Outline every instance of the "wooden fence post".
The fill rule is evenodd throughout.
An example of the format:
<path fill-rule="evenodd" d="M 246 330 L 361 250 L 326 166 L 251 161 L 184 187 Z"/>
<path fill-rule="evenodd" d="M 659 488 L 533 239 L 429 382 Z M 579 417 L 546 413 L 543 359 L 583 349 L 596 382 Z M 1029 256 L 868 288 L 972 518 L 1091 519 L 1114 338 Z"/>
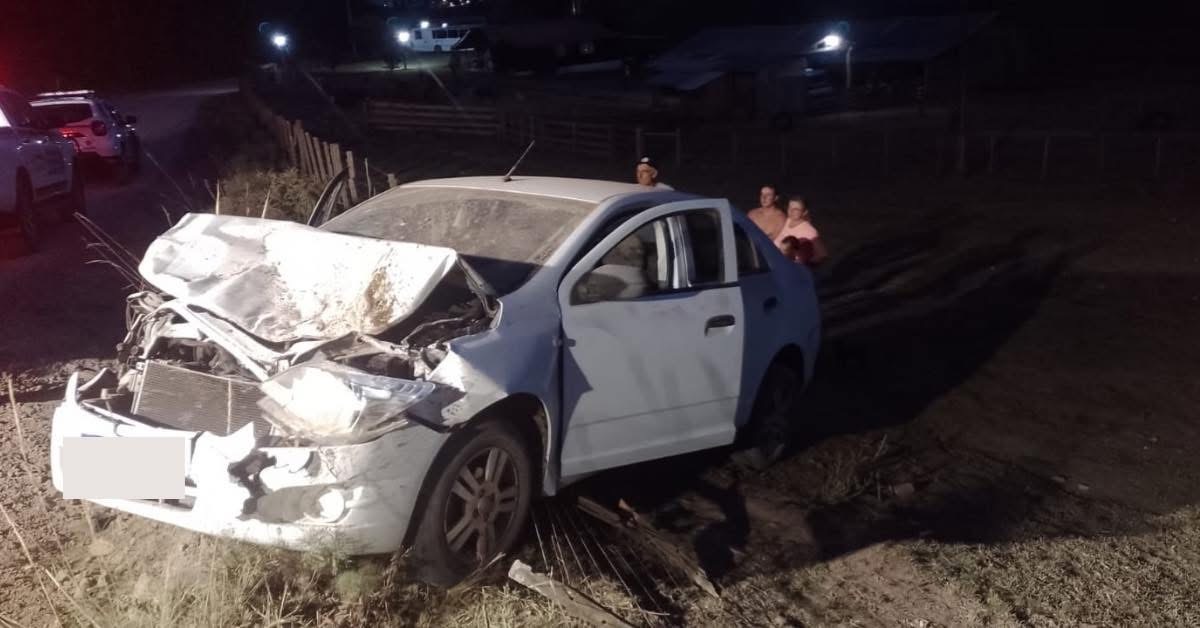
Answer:
<path fill-rule="evenodd" d="M 1044 139 L 1041 172 L 1041 178 L 1043 181 L 1047 179 L 1050 151 L 1051 139 L 1051 135 L 1047 134 Z"/>
<path fill-rule="evenodd" d="M 328 144 L 330 155 L 332 176 L 337 174 L 347 167 L 343 162 L 343 154 L 339 144 L 335 143 Z M 350 206 L 349 188 L 350 183 L 348 178 L 347 181 L 343 184 L 340 196 L 343 203 L 347 208 Z"/>
<path fill-rule="evenodd" d="M 348 170 L 348 178 L 347 183 L 350 199 L 353 204 L 357 204 L 359 199 L 357 184 L 357 170 L 353 152 L 348 150 L 345 154 L 345 159 Z"/>

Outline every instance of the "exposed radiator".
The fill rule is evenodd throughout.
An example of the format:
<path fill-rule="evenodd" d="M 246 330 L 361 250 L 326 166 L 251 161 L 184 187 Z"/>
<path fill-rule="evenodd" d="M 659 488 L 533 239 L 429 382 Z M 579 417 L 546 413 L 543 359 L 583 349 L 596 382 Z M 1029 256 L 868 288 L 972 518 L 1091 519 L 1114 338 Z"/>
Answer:
<path fill-rule="evenodd" d="M 205 431 L 220 435 L 232 433 L 253 422 L 255 436 L 265 436 L 271 425 L 264 419 L 257 403 L 264 396 L 257 384 L 249 382 L 206 374 L 154 361 L 148 361 L 133 403 L 133 414 L 169 427 L 192 431 Z"/>

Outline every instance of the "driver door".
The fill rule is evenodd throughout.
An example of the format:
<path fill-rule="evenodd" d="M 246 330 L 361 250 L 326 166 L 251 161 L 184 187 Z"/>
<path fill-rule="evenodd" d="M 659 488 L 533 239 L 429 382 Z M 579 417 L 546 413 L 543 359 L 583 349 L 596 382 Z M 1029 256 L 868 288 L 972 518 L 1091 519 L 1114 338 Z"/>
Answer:
<path fill-rule="evenodd" d="M 734 417 L 739 393 L 745 330 L 729 204 L 723 200 L 707 199 L 669 203 L 650 209 L 626 221 L 599 242 L 566 275 L 558 290 L 563 330 L 563 436 L 560 471 L 564 478 L 609 468 L 729 444 L 735 437 Z"/>

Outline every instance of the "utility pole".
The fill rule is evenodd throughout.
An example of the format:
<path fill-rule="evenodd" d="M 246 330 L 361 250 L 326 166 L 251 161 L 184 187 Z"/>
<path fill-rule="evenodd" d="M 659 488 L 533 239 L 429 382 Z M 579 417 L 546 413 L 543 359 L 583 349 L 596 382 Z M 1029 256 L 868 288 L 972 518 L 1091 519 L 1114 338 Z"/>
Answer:
<path fill-rule="evenodd" d="M 960 78 L 960 88 L 958 114 L 958 139 L 956 167 L 959 175 L 967 175 L 967 142 L 966 125 L 967 103 L 967 40 L 969 35 L 968 0 L 962 0 L 960 21 L 961 29 L 961 38 L 959 52 Z"/>

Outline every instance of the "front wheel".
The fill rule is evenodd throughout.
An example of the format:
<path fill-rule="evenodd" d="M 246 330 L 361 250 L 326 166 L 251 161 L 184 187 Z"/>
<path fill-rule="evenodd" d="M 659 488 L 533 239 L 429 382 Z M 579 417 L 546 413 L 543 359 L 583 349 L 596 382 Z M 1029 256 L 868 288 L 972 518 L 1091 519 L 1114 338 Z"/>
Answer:
<path fill-rule="evenodd" d="M 468 426 L 452 436 L 430 472 L 432 481 L 419 521 L 413 544 L 416 576 L 423 581 L 440 586 L 451 586 L 464 578 L 474 569 L 487 564 L 499 554 L 508 552 L 517 540 L 528 517 L 534 489 L 533 467 L 529 445 L 512 426 L 499 420 L 491 420 L 480 424 Z"/>

